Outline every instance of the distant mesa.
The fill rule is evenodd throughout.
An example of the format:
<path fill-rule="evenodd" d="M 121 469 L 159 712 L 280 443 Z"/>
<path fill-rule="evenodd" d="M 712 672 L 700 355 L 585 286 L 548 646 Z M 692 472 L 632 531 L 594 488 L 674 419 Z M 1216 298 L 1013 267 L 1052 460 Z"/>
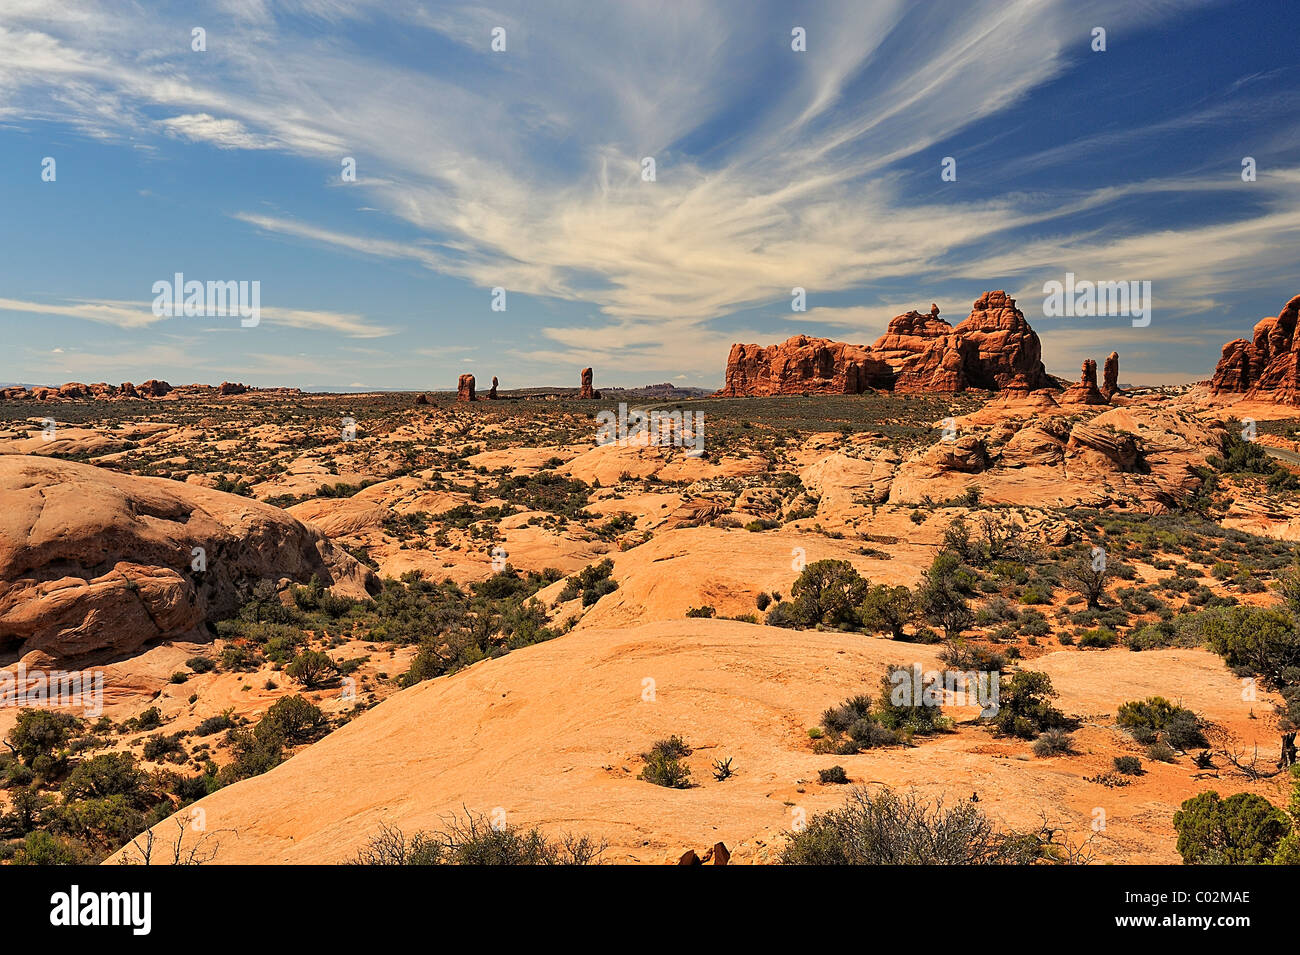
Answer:
<path fill-rule="evenodd" d="M 600 392 L 593 390 L 593 370 L 590 366 L 581 371 L 579 399 L 598 399 L 601 397 Z"/>
<path fill-rule="evenodd" d="M 251 393 L 278 395 L 302 394 L 298 388 L 277 388 L 261 389 L 234 382 L 224 381 L 219 385 L 195 384 L 174 387 L 164 380 L 149 379 L 138 384 L 127 382 L 115 385 L 104 382 L 86 384 L 79 382 L 67 382 L 56 387 L 36 386 L 29 389 L 22 386 L 11 386 L 0 389 L 0 400 L 74 401 L 79 400 L 121 400 L 231 397 Z"/>
<path fill-rule="evenodd" d="M 1042 365 L 1040 340 L 1010 296 L 1001 290 L 987 292 L 974 303 L 970 315 L 956 327 L 940 318 L 937 304 L 926 314 L 913 310 L 892 319 L 884 335 L 869 347 L 798 335 L 778 345 L 734 344 L 729 355 L 724 388 L 717 395 L 727 397 L 802 394 L 860 394 L 873 389 L 910 393 L 955 393 L 971 388 L 1027 394 L 1040 389 L 1058 387 Z"/>
<path fill-rule="evenodd" d="M 1210 385 L 1211 392 L 1218 395 L 1239 394 L 1247 398 L 1264 400 L 1293 405 L 1300 404 L 1300 343 L 1296 335 L 1297 319 L 1300 315 L 1300 294 L 1290 300 L 1276 317 L 1266 317 L 1255 325 L 1252 340 L 1236 339 L 1225 344 Z"/>
<path fill-rule="evenodd" d="M 457 401 L 468 402 L 472 402 L 477 400 L 475 392 L 475 377 L 471 374 L 461 374 L 458 380 Z"/>

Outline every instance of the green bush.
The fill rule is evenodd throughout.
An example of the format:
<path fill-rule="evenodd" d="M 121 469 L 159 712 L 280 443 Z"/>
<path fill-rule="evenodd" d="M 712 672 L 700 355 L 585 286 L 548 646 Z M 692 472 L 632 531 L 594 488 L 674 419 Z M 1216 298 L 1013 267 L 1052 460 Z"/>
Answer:
<path fill-rule="evenodd" d="M 1178 835 L 1177 848 L 1185 864 L 1262 864 L 1271 861 L 1283 840 L 1291 830 L 1291 824 L 1286 815 L 1274 807 L 1263 797 L 1253 793 L 1238 793 L 1223 800 L 1215 791 L 1206 791 L 1185 801 L 1174 815 L 1173 824 Z"/>
<path fill-rule="evenodd" d="M 1116 771 L 1125 775 L 1141 775 L 1143 771 L 1141 761 L 1138 757 L 1129 755 L 1114 757 L 1113 764 Z"/>
<path fill-rule="evenodd" d="M 849 778 L 842 766 L 837 765 L 827 769 L 819 770 L 819 781 L 823 784 L 848 784 Z"/>

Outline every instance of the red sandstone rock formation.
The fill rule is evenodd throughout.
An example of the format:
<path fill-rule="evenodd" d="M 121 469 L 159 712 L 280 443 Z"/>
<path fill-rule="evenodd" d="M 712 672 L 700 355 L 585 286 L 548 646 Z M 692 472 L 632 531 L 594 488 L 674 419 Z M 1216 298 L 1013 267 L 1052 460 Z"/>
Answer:
<path fill-rule="evenodd" d="M 121 396 L 125 398 L 139 398 L 139 394 L 137 391 L 135 386 L 130 382 L 123 382 L 120 387 Z"/>
<path fill-rule="evenodd" d="M 1108 400 L 1112 398 L 1122 390 L 1118 387 L 1119 357 L 1117 352 L 1113 351 L 1105 358 L 1103 383 L 1100 391 Z"/>
<path fill-rule="evenodd" d="M 414 404 L 419 405 L 429 405 L 429 400 L 426 394 L 421 393 L 416 396 Z"/>
<path fill-rule="evenodd" d="M 1002 290 L 988 291 L 976 301 L 968 318 L 954 328 L 954 333 L 975 346 L 978 353 L 970 373 L 970 386 L 1002 391 L 1027 392 L 1055 386 L 1041 362 L 1041 345 L 1038 337 L 1016 305 L 1015 301 Z"/>
<path fill-rule="evenodd" d="M 580 382 L 581 383 L 579 399 L 598 399 L 601 397 L 599 392 L 593 389 L 593 371 L 590 366 L 582 370 Z"/>
<path fill-rule="evenodd" d="M 940 318 L 935 304 L 927 315 L 913 310 L 892 319 L 885 334 L 870 347 L 799 335 L 775 346 L 733 344 L 728 360 L 725 387 L 717 394 L 730 397 L 787 394 L 858 394 L 872 388 L 889 388 L 906 393 L 957 392 L 973 387 L 1022 393 L 1056 386 L 1042 365 L 1040 341 L 1011 298 L 1001 291 L 991 291 L 975 302 L 970 316 L 955 328 Z"/>
<path fill-rule="evenodd" d="M 172 388 L 167 382 L 159 380 L 150 379 L 137 386 L 137 390 L 141 396 L 159 398 L 165 396 L 171 392 Z"/>
<path fill-rule="evenodd" d="M 1262 319 L 1254 328 L 1253 340 L 1237 339 L 1225 344 L 1210 386 L 1213 394 L 1243 394 L 1247 397 L 1287 404 L 1300 404 L 1300 342 L 1296 335 L 1297 320 L 1300 315 L 1300 294 L 1291 299 L 1277 316 Z"/>
<path fill-rule="evenodd" d="M 475 388 L 475 377 L 471 374 L 463 374 L 459 376 L 457 399 L 459 401 L 476 401 Z"/>
<path fill-rule="evenodd" d="M 893 374 L 885 359 L 873 357 L 871 348 L 797 334 L 781 344 L 766 347 L 750 344 L 733 344 L 728 360 L 725 385 L 718 395 L 730 397 L 793 394 L 859 394 L 869 389 L 871 380 L 884 381 Z"/>
<path fill-rule="evenodd" d="M 1097 389 L 1096 362 L 1092 359 L 1086 359 L 1083 363 L 1080 381 L 1069 388 L 1061 395 L 1061 403 L 1070 403 L 1094 405 L 1108 404 L 1107 398 Z"/>
<path fill-rule="evenodd" d="M 498 398 L 497 390 L 498 386 L 498 380 L 496 376 L 493 376 L 492 383 L 489 393 L 487 395 L 487 400 L 497 400 Z"/>
<path fill-rule="evenodd" d="M 241 383 L 235 383 L 224 381 L 217 387 L 218 395 L 225 396 L 243 394 L 248 391 L 248 387 Z"/>
<path fill-rule="evenodd" d="M 60 386 L 57 390 L 60 397 L 67 398 L 88 398 L 93 397 L 93 392 L 90 387 L 82 383 L 76 382 L 69 382 Z"/>

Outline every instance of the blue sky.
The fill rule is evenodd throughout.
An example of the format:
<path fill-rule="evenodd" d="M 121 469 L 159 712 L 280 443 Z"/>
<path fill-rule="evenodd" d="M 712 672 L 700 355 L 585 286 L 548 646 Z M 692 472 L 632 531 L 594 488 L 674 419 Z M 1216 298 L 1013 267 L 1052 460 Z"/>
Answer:
<path fill-rule="evenodd" d="M 594 365 L 597 384 L 719 386 L 730 342 L 774 342 L 799 332 L 870 343 L 895 313 L 936 302 L 954 324 L 985 289 L 1009 290 L 1042 338 L 1048 370 L 1074 378 L 1082 359 L 1120 351 L 1123 382 L 1166 383 L 1208 377 L 1222 347 L 1300 291 L 1300 69 L 1294 54 L 1300 11 L 1295 2 L 790 2 L 570 3 L 523 0 L 483 6 L 401 0 L 234 0 L 176 4 L 3 0 L 0 20 L 0 381 L 239 381 L 264 386 L 449 389 L 462 371 L 511 387 L 576 384 L 580 367 Z M 155 318 L 151 287 L 178 271 L 188 279 L 260 281 L 263 321 L 251 329 L 230 318 Z M 1072 271 L 1081 279 L 1152 282 L 1152 324 L 1134 329 L 1126 318 L 1045 318 L 1042 285 Z M 808 311 L 791 312 L 792 287 L 807 288 Z M 956 158 L 957 181 L 940 181 L 943 157 Z M 357 182 L 341 181 L 342 158 L 356 158 Z M 495 286 L 507 289 L 507 311 L 490 310 Z M 1256 159 L 1257 181 L 1241 181 L 1244 156 Z M 794 26 L 806 29 L 807 51 L 790 49 Z M 1091 50 L 1093 27 L 1106 29 L 1106 52 Z M 641 179 L 644 156 L 655 157 L 656 182 Z M 56 181 L 41 181 L 43 158 L 55 158 Z M 192 50 L 192 28 L 206 30 L 206 52 Z M 491 50 L 493 28 L 505 29 L 506 51 Z"/>

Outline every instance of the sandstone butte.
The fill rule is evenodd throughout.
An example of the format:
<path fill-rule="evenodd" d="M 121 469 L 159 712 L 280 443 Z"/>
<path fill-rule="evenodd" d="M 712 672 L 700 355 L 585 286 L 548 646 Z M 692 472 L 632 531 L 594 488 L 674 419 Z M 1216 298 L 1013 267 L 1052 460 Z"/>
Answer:
<path fill-rule="evenodd" d="M 1296 335 L 1297 319 L 1300 315 L 1300 294 L 1288 301 L 1278 316 L 1265 318 L 1255 325 L 1252 340 L 1236 339 L 1225 344 L 1210 385 L 1211 392 L 1217 395 L 1240 394 L 1249 399 L 1258 399 L 1293 405 L 1300 404 L 1300 342 Z"/>
<path fill-rule="evenodd" d="M 970 315 L 955 327 L 940 318 L 936 304 L 927 315 L 914 310 L 892 319 L 884 335 L 871 346 L 843 343 L 799 334 L 778 345 L 733 344 L 727 362 L 724 387 L 717 395 L 727 397 L 797 394 L 859 394 L 873 388 L 908 393 L 953 393 L 975 388 L 1024 394 L 1058 387 L 1042 365 L 1040 340 L 1010 296 L 999 290 L 984 293 L 974 304 Z"/>
<path fill-rule="evenodd" d="M 475 377 L 471 374 L 461 374 L 458 379 L 457 400 L 470 402 L 478 400 L 475 393 Z"/>

